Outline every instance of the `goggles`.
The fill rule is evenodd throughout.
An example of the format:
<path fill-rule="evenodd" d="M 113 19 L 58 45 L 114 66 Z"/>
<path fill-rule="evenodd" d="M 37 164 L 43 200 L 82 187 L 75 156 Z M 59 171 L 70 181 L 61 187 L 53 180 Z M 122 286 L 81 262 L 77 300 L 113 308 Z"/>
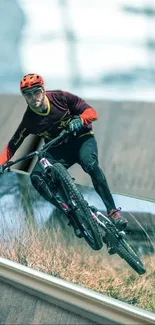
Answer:
<path fill-rule="evenodd" d="M 37 97 L 41 95 L 43 92 L 43 88 L 42 87 L 38 87 L 36 88 L 35 88 L 28 90 L 23 91 L 23 94 L 26 99 L 30 100 L 33 96 Z"/>

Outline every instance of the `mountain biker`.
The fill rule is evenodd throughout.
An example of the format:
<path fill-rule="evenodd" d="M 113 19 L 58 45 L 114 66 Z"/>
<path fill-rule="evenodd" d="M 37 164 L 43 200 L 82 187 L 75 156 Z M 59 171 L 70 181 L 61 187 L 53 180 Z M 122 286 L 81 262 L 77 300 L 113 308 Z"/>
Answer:
<path fill-rule="evenodd" d="M 119 211 L 116 207 L 105 176 L 98 163 L 98 152 L 97 145 L 92 126 L 92 122 L 98 119 L 97 113 L 92 107 L 79 97 L 68 92 L 59 90 L 50 90 L 46 91 L 44 87 L 44 80 L 40 75 L 31 73 L 24 76 L 20 82 L 20 90 L 26 101 L 27 105 L 27 109 L 19 126 L 0 156 L 0 165 L 5 164 L 12 157 L 23 141 L 29 134 L 34 134 L 43 138 L 46 143 L 59 134 L 64 128 L 68 128 L 72 133 L 67 142 L 51 148 L 48 151 L 52 159 L 52 160 L 61 162 L 67 168 L 76 163 L 80 164 L 84 171 L 89 174 L 95 189 L 101 198 L 106 207 L 108 216 L 118 229 L 123 230 L 127 225 L 127 219 L 120 215 Z M 32 184 L 42 197 L 46 200 L 54 204 L 52 198 L 45 181 L 43 173 L 37 161 L 30 176 Z"/>

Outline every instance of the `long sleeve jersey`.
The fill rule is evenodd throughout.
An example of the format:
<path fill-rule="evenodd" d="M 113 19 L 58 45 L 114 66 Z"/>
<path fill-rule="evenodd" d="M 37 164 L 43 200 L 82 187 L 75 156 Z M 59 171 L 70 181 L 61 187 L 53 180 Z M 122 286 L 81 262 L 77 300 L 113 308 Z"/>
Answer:
<path fill-rule="evenodd" d="M 30 134 L 38 135 L 39 137 L 44 138 L 45 142 L 47 142 L 56 137 L 62 130 L 62 129 L 67 127 L 72 118 L 76 115 L 80 116 L 84 124 L 84 128 L 80 131 L 79 130 L 78 137 L 88 133 L 93 133 L 92 128 L 92 122 L 98 119 L 96 111 L 82 99 L 79 97 L 67 92 L 59 90 L 51 91 L 46 91 L 46 96 L 48 100 L 48 110 L 44 113 L 35 112 L 32 107 L 28 106 L 21 122 L 13 136 L 10 140 L 4 149 L 0 156 L 0 165 L 4 164 L 11 159 L 26 137 Z"/>

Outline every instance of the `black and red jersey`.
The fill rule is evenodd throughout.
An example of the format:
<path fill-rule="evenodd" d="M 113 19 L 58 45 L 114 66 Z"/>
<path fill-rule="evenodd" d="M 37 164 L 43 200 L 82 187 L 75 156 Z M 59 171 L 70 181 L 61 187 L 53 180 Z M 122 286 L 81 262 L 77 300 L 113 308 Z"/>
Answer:
<path fill-rule="evenodd" d="M 28 106 L 21 122 L 15 133 L 5 148 L 0 156 L 0 164 L 4 164 L 11 158 L 22 143 L 25 138 L 30 134 L 38 135 L 43 138 L 46 142 L 57 136 L 61 132 L 64 127 L 65 129 L 74 115 L 79 115 L 82 119 L 84 123 L 84 128 L 79 132 L 78 137 L 92 131 L 92 122 L 97 119 L 97 114 L 95 110 L 81 98 L 68 92 L 63 91 L 59 90 L 54 90 L 52 91 L 46 91 L 46 96 L 48 100 L 48 108 L 46 113 L 41 113 L 33 111 L 32 107 Z"/>

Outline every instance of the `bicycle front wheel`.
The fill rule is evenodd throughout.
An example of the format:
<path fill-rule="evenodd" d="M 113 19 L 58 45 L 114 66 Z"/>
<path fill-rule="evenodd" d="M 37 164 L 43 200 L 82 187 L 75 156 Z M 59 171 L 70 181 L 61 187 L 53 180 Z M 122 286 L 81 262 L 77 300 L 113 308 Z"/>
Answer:
<path fill-rule="evenodd" d="M 98 250 L 102 248 L 103 244 L 102 238 L 98 228 L 98 226 L 96 222 L 92 217 L 88 204 L 85 200 L 82 194 L 77 187 L 74 182 L 71 176 L 68 172 L 66 168 L 60 163 L 55 163 L 52 167 L 52 173 L 54 176 L 54 181 L 57 187 L 57 190 L 60 195 L 61 196 L 65 199 L 65 203 L 74 206 L 74 214 L 76 223 L 78 226 L 83 235 L 83 236 L 89 245 L 93 250 Z"/>

